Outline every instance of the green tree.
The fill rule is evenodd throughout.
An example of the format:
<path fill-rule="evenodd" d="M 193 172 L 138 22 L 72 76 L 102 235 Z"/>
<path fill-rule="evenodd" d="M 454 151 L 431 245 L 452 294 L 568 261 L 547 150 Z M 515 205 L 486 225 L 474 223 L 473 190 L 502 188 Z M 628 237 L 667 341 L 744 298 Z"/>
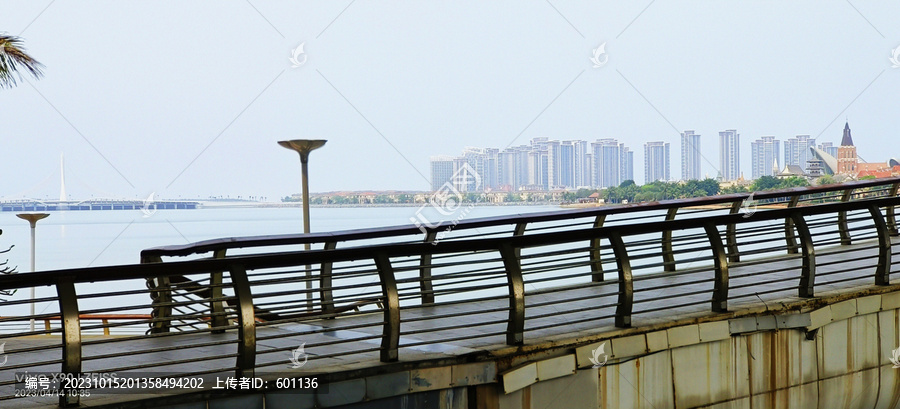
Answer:
<path fill-rule="evenodd" d="M 783 185 L 782 181 L 775 177 L 766 175 L 767 176 L 762 176 L 754 181 L 751 186 L 751 190 L 755 191 L 759 191 L 777 189 Z"/>
<path fill-rule="evenodd" d="M 719 194 L 721 189 L 719 183 L 714 179 L 710 178 L 706 178 L 703 180 L 698 182 L 699 188 L 704 191 L 706 196 L 713 196 Z"/>
<path fill-rule="evenodd" d="M 833 184 L 837 183 L 835 179 L 832 175 L 825 174 L 816 179 L 816 184 L 819 185 L 826 185 Z"/>
<path fill-rule="evenodd" d="M 16 77 L 22 79 L 20 70 L 27 71 L 38 80 L 43 74 L 42 69 L 43 65 L 26 53 L 20 38 L 4 34 L 0 34 L 0 88 L 11 88 L 17 85 Z"/>

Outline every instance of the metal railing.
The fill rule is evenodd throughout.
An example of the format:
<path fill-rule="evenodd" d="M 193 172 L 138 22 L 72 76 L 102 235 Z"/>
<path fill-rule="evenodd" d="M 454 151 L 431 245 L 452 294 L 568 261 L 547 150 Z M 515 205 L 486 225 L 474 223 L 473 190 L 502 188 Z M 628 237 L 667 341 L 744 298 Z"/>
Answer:
<path fill-rule="evenodd" d="M 10 317 L 7 310 L 33 301 L 15 300 L 0 304 L 0 328 L 14 321 L 62 319 L 60 327 L 0 332 L 8 361 L 0 373 L 15 371 L 94 372 L 155 371 L 184 376 L 230 372 L 237 376 L 264 375 L 285 367 L 297 345 L 305 345 L 310 369 L 324 371 L 349 359 L 362 362 L 420 358 L 436 352 L 457 353 L 501 345 L 517 345 L 571 332 L 596 331 L 664 319 L 680 312 L 723 311 L 764 296 L 814 297 L 818 289 L 850 285 L 887 285 L 895 263 L 890 236 L 897 234 L 895 211 L 900 178 L 754 194 L 755 208 L 746 194 L 461 221 L 435 246 L 438 228 L 397 227 L 334 233 L 218 240 L 142 251 L 142 264 L 50 271 L 0 277 L 0 290 L 50 286 L 57 293 L 34 301 L 55 304 L 57 310 L 31 316 Z M 86 331 L 149 324 L 149 334 L 85 337 Z M 81 318 L 105 314 L 143 314 L 152 316 L 95 324 Z M 214 256 L 184 261 L 161 261 L 166 257 L 209 253 Z M 261 254 L 226 255 L 227 251 L 240 248 L 263 249 Z M 282 247 L 316 243 L 321 249 L 297 252 Z M 0 378 L 0 388 L 11 388 L 11 377 Z M 318 266 L 317 275 L 307 275 L 306 265 Z"/>

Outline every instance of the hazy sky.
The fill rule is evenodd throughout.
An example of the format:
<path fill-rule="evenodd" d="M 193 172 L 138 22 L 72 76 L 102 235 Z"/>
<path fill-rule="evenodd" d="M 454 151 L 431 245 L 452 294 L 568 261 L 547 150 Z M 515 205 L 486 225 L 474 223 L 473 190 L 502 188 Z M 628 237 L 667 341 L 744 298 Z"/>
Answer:
<path fill-rule="evenodd" d="M 505 147 L 542 136 L 558 139 L 618 138 L 635 151 L 635 177 L 643 181 L 643 142 L 661 140 L 672 143 L 672 177 L 680 177 L 679 131 L 692 128 L 702 135 L 703 172 L 714 176 L 718 165 L 718 131 L 733 128 L 741 133 L 742 171 L 750 177 L 750 141 L 767 134 L 782 140 L 803 133 L 839 144 L 845 116 L 849 119 L 860 156 L 872 162 L 900 155 L 895 127 L 900 105 L 900 68 L 891 68 L 891 51 L 900 46 L 900 2 L 851 0 L 781 1 L 458 1 L 72 1 L 0 0 L 0 30 L 24 37 L 28 51 L 46 66 L 46 76 L 38 82 L 30 78 L 15 89 L 0 91 L 0 135 L 2 143 L 0 198 L 57 196 L 59 153 L 66 153 L 67 188 L 71 196 L 161 197 L 266 196 L 272 199 L 299 191 L 299 159 L 275 141 L 298 138 L 328 138 L 328 145 L 311 155 L 311 191 L 382 189 L 428 190 L 430 155 L 459 154 L 465 146 Z M 605 42 L 608 64 L 594 69 L 591 51 Z M 306 63 L 293 69 L 290 52 L 303 42 Z"/>

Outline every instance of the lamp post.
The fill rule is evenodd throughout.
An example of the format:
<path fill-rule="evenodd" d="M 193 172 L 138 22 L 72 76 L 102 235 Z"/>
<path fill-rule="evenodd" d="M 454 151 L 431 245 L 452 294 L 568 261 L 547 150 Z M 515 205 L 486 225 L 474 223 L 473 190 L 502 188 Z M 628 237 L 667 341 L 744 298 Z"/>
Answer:
<path fill-rule="evenodd" d="M 310 233 L 310 221 L 308 175 L 308 169 L 309 153 L 313 150 L 320 148 L 328 141 L 324 140 L 317 140 L 295 139 L 296 140 L 277 141 L 281 146 L 295 151 L 299 153 L 301 164 L 303 223 L 304 234 Z M 312 302 L 311 265 L 306 265 L 306 274 L 307 306 L 310 311 L 312 308 Z M 310 243 L 305 243 L 304 250 L 310 250 Z"/>
<path fill-rule="evenodd" d="M 20 214 L 17 214 L 17 217 L 26 220 L 30 223 L 31 233 L 31 272 L 35 272 L 35 234 L 37 221 L 50 216 L 46 213 L 24 213 Z M 30 291 L 31 299 L 30 313 L 31 317 L 30 324 L 30 331 L 35 331 L 35 322 L 34 318 L 35 312 L 35 305 L 34 301 L 35 297 L 35 289 L 33 286 Z"/>

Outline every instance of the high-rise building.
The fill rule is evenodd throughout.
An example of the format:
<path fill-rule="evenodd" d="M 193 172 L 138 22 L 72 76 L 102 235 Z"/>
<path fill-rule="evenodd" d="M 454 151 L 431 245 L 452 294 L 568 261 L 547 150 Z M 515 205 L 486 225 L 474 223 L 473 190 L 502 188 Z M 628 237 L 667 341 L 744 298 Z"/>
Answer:
<path fill-rule="evenodd" d="M 431 173 L 432 191 L 438 191 L 445 183 L 452 182 L 453 175 L 456 171 L 456 158 L 451 156 L 434 156 L 430 157 Z"/>
<path fill-rule="evenodd" d="M 774 176 L 780 170 L 777 161 L 780 155 L 780 141 L 776 140 L 774 136 L 764 136 L 758 140 L 751 143 L 751 154 L 752 178 L 756 179 L 762 176 Z"/>
<path fill-rule="evenodd" d="M 627 180 L 631 180 L 634 181 L 634 157 L 633 152 L 628 148 L 623 145 L 625 144 L 620 144 L 620 147 L 622 154 L 619 183 L 617 185 Z"/>
<path fill-rule="evenodd" d="M 551 189 L 557 186 L 561 185 L 560 179 L 561 165 L 560 167 L 561 153 L 561 143 L 557 140 L 551 140 L 546 143 L 547 155 L 547 187 Z"/>
<path fill-rule="evenodd" d="M 849 123 L 847 122 L 844 129 L 841 144 L 838 148 L 837 165 L 837 173 L 842 174 L 854 175 L 857 171 L 858 165 L 858 158 L 856 148 L 853 144 Z"/>
<path fill-rule="evenodd" d="M 719 178 L 725 181 L 736 180 L 741 176 L 740 169 L 740 136 L 735 129 L 719 132 Z"/>
<path fill-rule="evenodd" d="M 650 183 L 656 181 L 670 181 L 670 160 L 669 143 L 660 141 L 658 142 L 647 142 L 644 146 L 645 174 L 645 183 Z"/>
<path fill-rule="evenodd" d="M 594 172 L 595 166 L 592 152 L 587 152 L 584 156 L 583 182 L 583 186 L 590 187 L 594 187 L 598 185 L 594 180 Z"/>
<path fill-rule="evenodd" d="M 807 163 L 811 158 L 812 160 L 810 148 L 816 146 L 815 138 L 811 138 L 810 135 L 797 135 L 796 137 L 787 139 L 785 142 L 784 153 L 784 161 L 783 166 L 794 165 L 798 166 L 802 169 L 807 169 Z"/>
<path fill-rule="evenodd" d="M 600 139 L 595 142 L 591 143 L 593 164 L 594 170 L 592 177 L 594 186 L 599 187 L 610 187 L 617 186 L 624 180 L 633 179 L 633 153 L 621 143 L 614 139 L 606 138 L 608 139 Z"/>
<path fill-rule="evenodd" d="M 838 147 L 834 146 L 832 142 L 823 142 L 819 144 L 818 148 L 828 154 L 836 158 L 838 154 Z"/>
<path fill-rule="evenodd" d="M 572 141 L 574 149 L 573 187 L 576 188 L 588 186 L 591 186 L 591 172 L 592 168 L 588 160 L 589 151 L 587 142 L 582 140 Z"/>
<path fill-rule="evenodd" d="M 701 178 L 700 169 L 701 154 L 700 153 L 700 135 L 695 134 L 693 130 L 685 130 L 681 135 L 681 180 L 698 180 Z"/>
<path fill-rule="evenodd" d="M 563 141 L 560 145 L 559 168 L 559 176 L 558 185 L 567 188 L 575 188 L 575 148 L 574 141 Z"/>

